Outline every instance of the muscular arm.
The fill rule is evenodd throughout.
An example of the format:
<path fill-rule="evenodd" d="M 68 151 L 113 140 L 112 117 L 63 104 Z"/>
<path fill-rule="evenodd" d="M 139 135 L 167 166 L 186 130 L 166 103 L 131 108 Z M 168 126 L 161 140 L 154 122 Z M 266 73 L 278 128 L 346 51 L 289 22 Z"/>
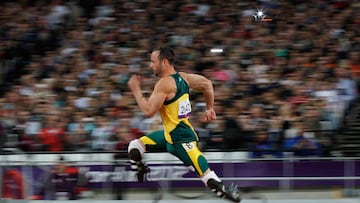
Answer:
<path fill-rule="evenodd" d="M 203 121 L 210 121 L 215 119 L 216 118 L 216 114 L 213 108 L 214 108 L 214 92 L 212 82 L 208 79 L 203 76 L 196 74 L 191 74 L 181 73 L 182 77 L 186 78 L 185 79 L 188 83 L 190 87 L 191 88 L 202 92 L 205 98 L 206 108 L 206 110 L 204 114 Z"/>
<path fill-rule="evenodd" d="M 144 97 L 140 86 L 140 82 L 138 76 L 134 76 L 130 79 L 129 84 L 129 86 L 133 94 L 138 105 L 142 111 L 147 117 L 151 117 L 155 115 L 158 111 L 164 102 L 166 98 L 169 91 L 169 88 L 164 79 L 160 79 L 155 86 L 153 91 L 150 97 L 147 99 Z M 133 84 L 136 83 L 135 85 Z"/>
<path fill-rule="evenodd" d="M 206 109 L 208 110 L 213 109 L 214 103 L 214 92 L 212 82 L 208 79 L 201 75 L 195 74 L 186 74 L 182 73 L 182 74 L 189 84 L 190 88 L 200 91 L 204 94 L 206 105 Z"/>

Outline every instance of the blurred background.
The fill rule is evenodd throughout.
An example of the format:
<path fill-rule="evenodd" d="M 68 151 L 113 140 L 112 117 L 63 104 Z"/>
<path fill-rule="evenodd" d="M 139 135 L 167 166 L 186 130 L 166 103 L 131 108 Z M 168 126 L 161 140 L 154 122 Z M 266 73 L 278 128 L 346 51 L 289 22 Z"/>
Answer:
<path fill-rule="evenodd" d="M 201 74 L 212 80 L 215 91 L 215 108 L 218 120 L 203 124 L 199 118 L 204 108 L 204 100 L 200 92 L 191 92 L 193 110 L 191 119 L 200 137 L 200 146 L 219 173 L 244 186 L 244 192 L 251 192 L 260 188 L 289 193 L 298 189 L 327 191 L 336 188 L 336 195 L 324 196 L 341 198 L 359 196 L 360 156 L 360 106 L 359 102 L 360 66 L 360 3 L 354 0 L 319 0 L 311 1 L 259 0 L 255 1 L 185 0 L 178 1 L 148 0 L 1 0 L 0 5 L 0 128 L 1 197 L 13 199 L 79 199 L 83 198 L 126 199 L 133 189 L 153 193 L 153 188 L 159 188 L 157 199 L 174 188 L 179 190 L 193 186 L 203 195 L 203 187 L 171 157 L 158 153 L 148 155 L 148 161 L 163 174 L 143 186 L 135 184 L 132 171 L 128 171 L 126 149 L 129 141 L 162 127 L 160 117 L 146 118 L 137 106 L 127 86 L 127 81 L 132 74 L 141 74 L 143 82 L 144 93 L 149 95 L 156 81 L 149 66 L 149 54 L 152 49 L 166 45 L 174 48 L 176 55 L 176 70 Z M 256 21 L 253 15 L 262 10 L 267 21 Z M 118 179 L 111 181 L 107 180 L 109 174 L 117 174 Z M 49 193 L 44 188 L 53 188 Z M 255 169 L 264 169 L 253 173 Z"/>

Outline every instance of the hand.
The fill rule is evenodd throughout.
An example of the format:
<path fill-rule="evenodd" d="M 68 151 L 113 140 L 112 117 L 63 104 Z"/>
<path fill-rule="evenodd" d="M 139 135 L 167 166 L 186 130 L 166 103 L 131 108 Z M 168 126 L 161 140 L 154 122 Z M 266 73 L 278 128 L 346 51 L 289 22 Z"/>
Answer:
<path fill-rule="evenodd" d="M 212 109 L 208 109 L 210 110 L 206 110 L 204 114 L 203 120 L 204 122 L 208 122 L 213 120 L 216 119 L 216 114 L 214 110 Z"/>
<path fill-rule="evenodd" d="M 128 82 L 128 86 L 131 90 L 133 92 L 136 90 L 140 89 L 141 83 L 141 77 L 138 75 L 134 75 L 136 74 L 132 75 Z"/>

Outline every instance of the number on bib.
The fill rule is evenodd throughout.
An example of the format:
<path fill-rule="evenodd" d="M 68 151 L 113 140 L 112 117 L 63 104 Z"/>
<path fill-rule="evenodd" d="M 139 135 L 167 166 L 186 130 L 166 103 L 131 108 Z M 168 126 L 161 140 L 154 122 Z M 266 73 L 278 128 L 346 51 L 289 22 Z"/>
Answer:
<path fill-rule="evenodd" d="M 185 151 L 189 151 L 195 148 L 194 143 L 195 142 L 190 142 L 188 143 L 182 143 L 182 145 L 185 150 Z"/>
<path fill-rule="evenodd" d="M 185 118 L 189 116 L 191 112 L 191 104 L 188 98 L 186 100 L 180 101 L 179 102 L 178 114 L 178 118 Z"/>

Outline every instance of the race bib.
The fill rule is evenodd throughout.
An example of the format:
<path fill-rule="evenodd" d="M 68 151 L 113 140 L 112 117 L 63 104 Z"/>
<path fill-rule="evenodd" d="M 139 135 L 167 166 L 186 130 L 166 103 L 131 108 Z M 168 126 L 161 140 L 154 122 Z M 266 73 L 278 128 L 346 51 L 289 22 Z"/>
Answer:
<path fill-rule="evenodd" d="M 178 116 L 178 118 L 184 118 L 189 117 L 189 116 L 191 112 L 191 104 L 188 98 L 184 99 L 186 100 L 179 101 Z"/>
<path fill-rule="evenodd" d="M 194 149 L 195 147 L 195 142 L 190 142 L 188 143 L 182 143 L 182 145 L 186 152 L 187 151 L 188 152 Z"/>

